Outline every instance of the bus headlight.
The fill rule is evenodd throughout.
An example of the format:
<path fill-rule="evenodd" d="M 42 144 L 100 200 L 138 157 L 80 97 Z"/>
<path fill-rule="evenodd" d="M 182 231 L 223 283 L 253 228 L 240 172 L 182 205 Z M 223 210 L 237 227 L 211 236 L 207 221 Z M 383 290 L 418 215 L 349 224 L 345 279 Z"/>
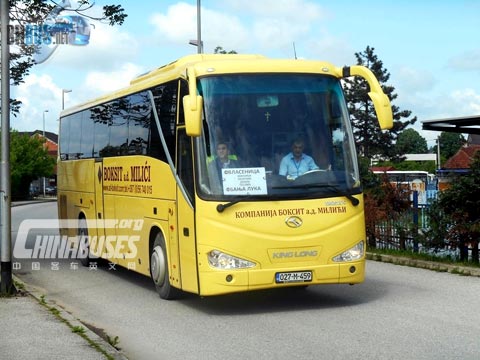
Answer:
<path fill-rule="evenodd" d="M 207 255 L 210 266 L 220 269 L 241 269 L 254 267 L 256 264 L 247 260 L 246 260 L 232 256 L 217 250 L 211 250 Z"/>
<path fill-rule="evenodd" d="M 351 248 L 333 258 L 333 261 L 338 262 L 346 262 L 353 261 L 361 259 L 364 255 L 364 243 L 365 242 L 361 241 Z"/>

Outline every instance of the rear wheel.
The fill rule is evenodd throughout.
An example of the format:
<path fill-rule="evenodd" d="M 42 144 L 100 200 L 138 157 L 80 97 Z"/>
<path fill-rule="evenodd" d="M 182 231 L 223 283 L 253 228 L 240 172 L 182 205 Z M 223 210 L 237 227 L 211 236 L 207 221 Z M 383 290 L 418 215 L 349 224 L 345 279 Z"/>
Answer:
<path fill-rule="evenodd" d="M 78 236 L 78 254 L 80 257 L 80 261 L 83 266 L 88 267 L 90 264 L 89 239 L 88 241 L 88 229 L 86 221 L 84 218 L 79 219 L 79 223 L 77 232 Z"/>
<path fill-rule="evenodd" d="M 170 284 L 169 277 L 168 263 L 165 242 L 160 232 L 158 233 L 155 238 L 150 259 L 150 272 L 159 296 L 163 299 L 169 300 L 177 298 L 180 295 L 181 291 Z"/>

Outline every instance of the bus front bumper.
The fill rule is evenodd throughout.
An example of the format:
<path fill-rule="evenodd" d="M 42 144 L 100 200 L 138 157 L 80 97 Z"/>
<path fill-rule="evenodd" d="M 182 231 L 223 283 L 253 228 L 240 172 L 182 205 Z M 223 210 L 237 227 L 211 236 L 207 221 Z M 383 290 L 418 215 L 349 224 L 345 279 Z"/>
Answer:
<path fill-rule="evenodd" d="M 199 273 L 200 287 L 200 295 L 204 296 L 217 295 L 238 292 L 292 286 L 305 286 L 323 284 L 355 284 L 363 282 L 365 278 L 365 260 L 360 261 L 336 264 L 284 268 L 280 269 L 256 269 L 234 270 L 220 270 L 202 271 Z M 280 283 L 276 283 L 276 274 L 280 272 L 284 273 L 293 272 L 304 272 L 307 271 L 312 271 L 312 279 L 308 281 Z"/>

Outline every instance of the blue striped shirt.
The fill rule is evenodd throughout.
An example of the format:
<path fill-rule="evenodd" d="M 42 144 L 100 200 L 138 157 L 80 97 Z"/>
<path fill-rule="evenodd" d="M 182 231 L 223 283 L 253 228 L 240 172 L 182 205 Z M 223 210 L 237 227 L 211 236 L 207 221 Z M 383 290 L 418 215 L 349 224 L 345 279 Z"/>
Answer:
<path fill-rule="evenodd" d="M 319 168 L 315 163 L 314 159 L 306 154 L 302 154 L 301 160 L 297 162 L 292 152 L 291 152 L 281 160 L 279 171 L 279 175 L 286 176 L 293 179 L 301 175 L 310 170 L 319 169 Z"/>

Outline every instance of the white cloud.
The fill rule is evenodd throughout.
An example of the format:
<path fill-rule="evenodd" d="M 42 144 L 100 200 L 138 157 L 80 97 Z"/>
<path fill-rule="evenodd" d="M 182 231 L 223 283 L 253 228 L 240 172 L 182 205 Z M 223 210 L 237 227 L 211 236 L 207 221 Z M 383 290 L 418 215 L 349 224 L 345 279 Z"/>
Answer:
<path fill-rule="evenodd" d="M 476 50 L 467 51 L 457 56 L 450 59 L 447 65 L 451 68 L 464 71 L 480 71 L 480 49 L 474 49 Z"/>
<path fill-rule="evenodd" d="M 45 114 L 46 122 L 45 127 L 47 131 L 58 132 L 56 119 L 57 121 L 62 105 L 62 87 L 58 85 L 50 75 L 44 74 L 40 75 L 32 74 L 25 79 L 25 82 L 17 87 L 12 88 L 12 96 L 23 102 L 19 114 L 11 117 L 11 128 L 21 131 L 43 130 L 43 113 L 45 109 L 49 111 Z M 71 92 L 64 95 L 65 105 L 67 107 L 88 100 L 105 93 L 127 86 L 133 78 L 144 70 L 140 67 L 130 63 L 125 63 L 116 70 L 111 72 L 93 71 L 87 73 L 83 84 Z"/>
<path fill-rule="evenodd" d="M 395 87 L 401 88 L 403 92 L 411 94 L 415 94 L 421 92 L 431 91 L 434 87 L 436 83 L 436 79 L 430 71 L 406 66 L 402 66 L 394 69 L 393 73 L 396 80 Z"/>
<path fill-rule="evenodd" d="M 210 10 L 202 7 L 201 15 L 202 23 L 201 35 L 205 48 L 206 52 L 212 52 L 216 46 L 221 46 L 229 50 L 246 49 L 245 45 L 250 37 L 246 29 L 237 17 L 224 14 L 220 12 Z M 197 38 L 197 11 L 196 6 L 181 2 L 171 6 L 167 10 L 166 14 L 158 13 L 151 16 L 150 21 L 155 28 L 157 33 L 157 41 L 162 42 L 168 42 L 181 45 L 188 44 L 189 41 Z"/>
<path fill-rule="evenodd" d="M 92 28 L 89 44 L 84 46 L 63 45 L 59 45 L 51 59 L 47 60 L 46 65 L 53 63 L 58 67 L 69 69 L 76 71 L 88 71 L 93 69 L 98 70 L 109 70 L 127 61 L 133 61 L 137 55 L 139 46 L 137 39 L 127 32 L 123 31 L 118 27 L 113 27 L 103 24 L 95 24 L 95 29 Z"/>
<path fill-rule="evenodd" d="M 201 7 L 202 37 L 206 52 L 212 52 L 216 46 L 221 46 L 227 50 L 235 50 L 242 53 L 249 52 L 258 52 L 263 53 L 271 49 L 284 51 L 286 47 L 290 53 L 294 41 L 302 42 L 306 39 L 313 26 L 318 26 L 318 22 L 323 16 L 323 10 L 315 3 L 301 0 L 268 0 L 246 3 L 242 1 L 229 1 L 221 5 L 229 10 L 222 11 L 212 10 L 203 6 Z M 197 38 L 196 15 L 197 10 L 195 5 L 180 2 L 169 7 L 165 13 L 158 13 L 151 16 L 150 21 L 156 29 L 159 41 L 180 44 L 187 44 L 189 40 Z"/>
<path fill-rule="evenodd" d="M 229 8 L 233 12 L 261 18 L 273 18 L 286 20 L 294 24 L 304 24 L 323 19 L 327 13 L 322 7 L 312 1 L 298 0 L 272 0 L 252 1 L 246 4 L 244 0 L 230 0 L 223 5 Z"/>
<path fill-rule="evenodd" d="M 230 7 L 230 11 L 244 16 L 249 19 L 250 25 L 247 24 L 252 30 L 250 34 L 250 46 L 261 52 L 268 52 L 271 50 L 281 51 L 282 55 L 288 54 L 288 57 L 293 54 L 293 44 L 294 42 L 301 47 L 314 40 L 311 36 L 312 30 L 321 30 L 323 27 L 321 22 L 325 17 L 326 12 L 318 5 L 312 2 L 301 0 L 268 0 L 251 2 L 246 5 L 244 1 L 233 0 L 226 3 L 225 5 Z"/>
<path fill-rule="evenodd" d="M 26 78 L 24 83 L 14 88 L 13 96 L 22 102 L 22 106 L 18 115 L 11 117 L 11 128 L 21 131 L 43 130 L 43 121 L 44 111 L 49 110 L 45 115 L 45 130 L 50 131 L 57 132 L 57 123 L 53 119 L 57 120 L 61 105 L 61 89 L 54 82 L 52 77 L 48 75 L 39 75 L 33 74 Z"/>
<path fill-rule="evenodd" d="M 317 60 L 330 62 L 336 66 L 355 65 L 356 61 L 354 55 L 354 51 L 351 45 L 344 39 L 331 35 L 326 32 L 322 32 L 317 38 L 308 42 L 302 46 L 303 43 L 297 44 L 297 53 L 301 56 L 307 57 L 313 60 Z"/>
<path fill-rule="evenodd" d="M 150 23 L 155 27 L 157 32 L 166 37 L 166 40 L 174 42 L 183 42 L 187 39 L 194 38 L 192 37 L 196 32 L 196 6 L 181 2 L 167 8 L 167 14 L 159 13 L 153 14 L 150 19 Z"/>
<path fill-rule="evenodd" d="M 455 116 L 463 116 L 480 115 L 480 94 L 473 89 L 467 88 L 468 89 L 456 90 L 451 94 L 452 106 L 459 114 Z"/>
<path fill-rule="evenodd" d="M 140 74 L 143 70 L 142 68 L 131 63 L 125 63 L 116 70 L 108 72 L 94 71 L 89 72 L 86 76 L 84 87 L 89 90 L 89 97 L 96 96 L 93 94 L 101 94 L 113 91 L 128 86 L 132 79 Z"/>

